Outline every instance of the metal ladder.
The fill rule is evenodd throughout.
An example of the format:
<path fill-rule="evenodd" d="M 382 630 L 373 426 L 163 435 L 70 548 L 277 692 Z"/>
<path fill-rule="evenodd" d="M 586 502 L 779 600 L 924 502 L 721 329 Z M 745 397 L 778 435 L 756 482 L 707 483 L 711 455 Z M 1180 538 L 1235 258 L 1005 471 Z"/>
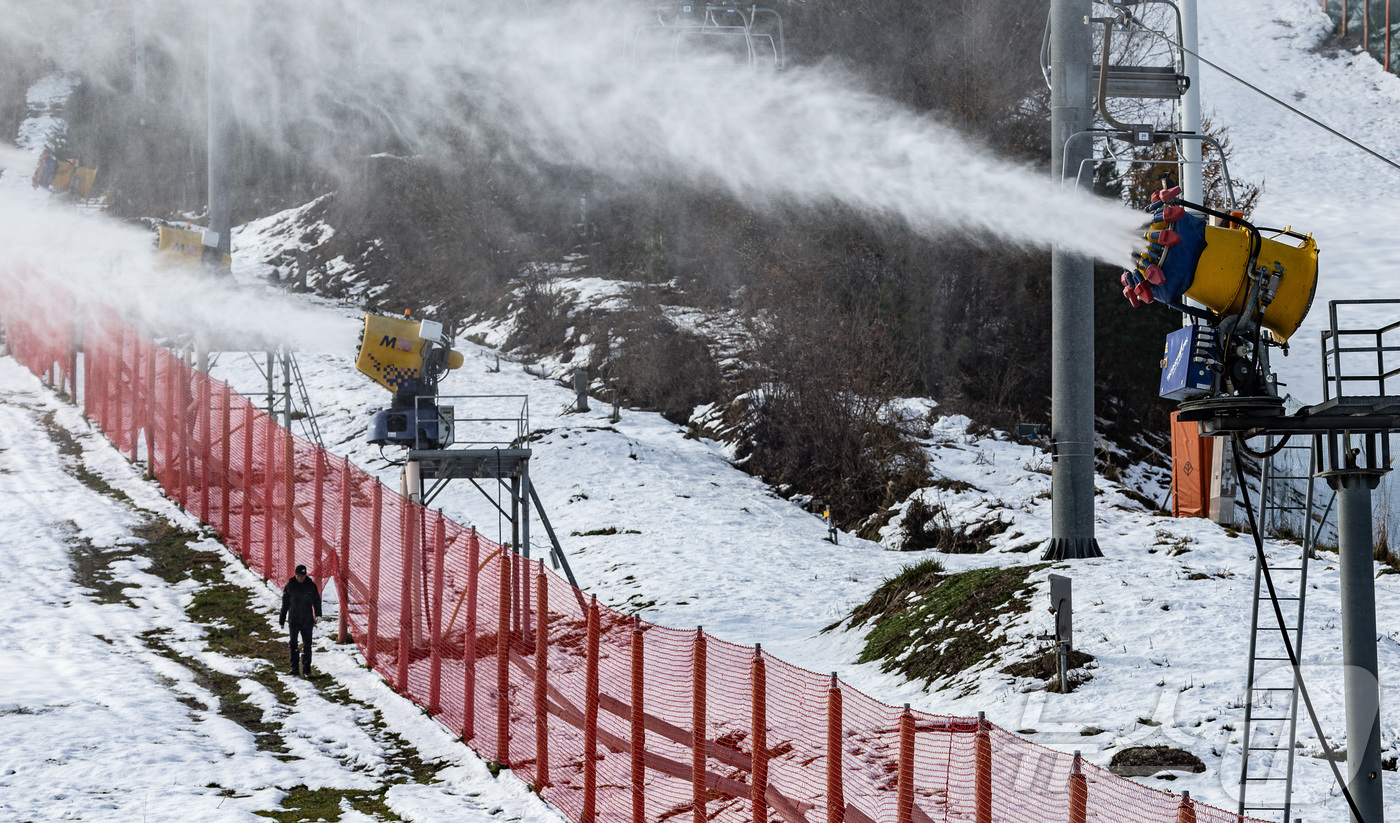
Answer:
<path fill-rule="evenodd" d="M 285 354 L 288 370 L 305 415 L 301 420 L 304 433 L 318 446 L 325 448 L 308 391 L 297 361 L 292 351 L 288 349 Z"/>
<path fill-rule="evenodd" d="M 1287 655 L 1275 614 L 1262 580 L 1262 559 L 1256 555 L 1240 773 L 1238 815 L 1259 818 L 1272 817 L 1281 811 L 1280 823 L 1290 822 L 1298 704 L 1298 684 Z M 1313 557 L 1313 544 L 1333 506 L 1335 492 L 1317 523 L 1313 517 L 1317 447 L 1315 442 L 1307 444 L 1288 444 L 1263 462 L 1258 522 L 1266 537 L 1270 532 L 1296 535 L 1294 514 L 1301 513 L 1303 544 L 1295 561 L 1271 562 L 1269 568 L 1286 622 L 1294 603 L 1293 626 L 1285 625 L 1297 654 L 1301 657 L 1309 559 Z M 1268 438 L 1269 449 L 1277 444 L 1273 437 Z M 1305 481 L 1305 491 L 1298 488 L 1298 481 Z"/>
<path fill-rule="evenodd" d="M 281 361 L 283 373 L 282 413 L 284 428 L 291 429 L 293 408 L 291 391 L 294 386 L 304 415 L 299 421 L 305 436 L 319 446 L 325 448 L 306 385 L 293 352 L 284 346 L 266 352 L 266 366 L 250 351 L 247 355 L 267 382 L 267 414 L 275 420 L 279 415 L 276 406 L 279 398 L 275 391 L 277 362 Z"/>

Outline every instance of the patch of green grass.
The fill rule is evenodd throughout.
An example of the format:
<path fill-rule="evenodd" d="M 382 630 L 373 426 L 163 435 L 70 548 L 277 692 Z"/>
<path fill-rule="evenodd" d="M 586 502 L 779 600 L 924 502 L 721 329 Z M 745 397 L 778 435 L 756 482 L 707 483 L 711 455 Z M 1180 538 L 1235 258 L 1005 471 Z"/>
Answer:
<path fill-rule="evenodd" d="M 944 574 L 940 563 L 929 560 L 909 567 L 880 586 L 867 603 L 855 608 L 849 619 L 852 625 L 872 624 L 858 662 L 880 662 L 883 671 L 899 673 L 909 680 L 922 680 L 926 684 L 967 671 L 992 657 L 998 646 L 997 626 L 1000 615 L 1027 609 L 1029 600 L 1028 576 L 1049 564 L 978 569 L 955 574 Z"/>
<path fill-rule="evenodd" d="M 254 811 L 256 815 L 285 823 L 299 823 L 303 821 L 340 821 L 343 811 L 342 802 L 357 811 L 381 820 L 398 821 L 403 819 L 392 812 L 385 801 L 386 790 L 370 791 L 324 788 L 312 790 L 303 784 L 290 788 L 282 801 L 282 809 L 275 811 Z"/>
<path fill-rule="evenodd" d="M 131 498 L 120 490 L 113 487 L 103 479 L 87 469 L 82 460 L 83 450 L 69 431 L 55 422 L 55 412 L 49 410 L 40 416 L 39 421 L 48 433 L 63 458 L 61 462 L 64 471 L 84 485 L 100 494 L 131 504 Z"/>
<path fill-rule="evenodd" d="M 95 546 L 85 538 L 68 541 L 69 562 L 76 584 L 89 591 L 90 600 L 106 605 L 125 604 L 135 608 L 135 604 L 123 594 L 127 584 L 114 580 L 110 570 L 111 563 L 118 558 L 129 558 L 137 553 L 132 547 L 123 546 L 112 549 L 106 549 Z"/>
<path fill-rule="evenodd" d="M 142 638 L 148 647 L 179 664 L 192 673 L 195 683 L 213 694 L 218 701 L 218 713 L 242 727 L 252 735 L 259 750 L 281 753 L 288 751 L 281 733 L 281 724 L 266 721 L 262 710 L 252 704 L 239 686 L 240 678 L 215 670 L 196 659 L 179 653 L 165 643 L 163 630 L 143 633 Z M 191 700 L 181 700 L 189 707 L 199 709 L 204 708 Z"/>
<path fill-rule="evenodd" d="M 620 534 L 641 534 L 641 532 L 634 529 L 620 530 L 615 527 L 609 527 L 581 532 L 576 531 L 571 533 L 571 536 L 577 537 L 586 536 L 610 536 Z"/>

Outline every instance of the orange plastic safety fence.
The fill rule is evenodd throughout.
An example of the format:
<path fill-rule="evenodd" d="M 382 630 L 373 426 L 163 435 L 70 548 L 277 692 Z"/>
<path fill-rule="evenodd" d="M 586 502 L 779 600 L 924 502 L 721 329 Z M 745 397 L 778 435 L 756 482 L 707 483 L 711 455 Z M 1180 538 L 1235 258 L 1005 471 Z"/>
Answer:
<path fill-rule="evenodd" d="M 577 823 L 667 821 L 759 823 L 905 823 L 1071 820 L 1179 821 L 1239 821 L 1238 816 L 1134 783 L 976 719 L 931 716 L 887 706 L 839 682 L 699 632 L 652 625 L 585 599 L 584 594 L 535 563 L 397 494 L 356 466 L 292 435 L 249 401 L 99 306 L 78 307 L 70 293 L 36 278 L 0 277 L 0 313 L 10 354 L 30 370 L 72 390 L 81 370 L 83 409 L 120 450 L 146 464 L 171 497 L 217 531 L 229 549 L 265 578 L 284 580 L 305 563 L 338 607 L 338 620 L 375 670 L 483 756 L 507 765 Z M 76 327 L 81 326 L 81 367 L 75 350 Z"/>

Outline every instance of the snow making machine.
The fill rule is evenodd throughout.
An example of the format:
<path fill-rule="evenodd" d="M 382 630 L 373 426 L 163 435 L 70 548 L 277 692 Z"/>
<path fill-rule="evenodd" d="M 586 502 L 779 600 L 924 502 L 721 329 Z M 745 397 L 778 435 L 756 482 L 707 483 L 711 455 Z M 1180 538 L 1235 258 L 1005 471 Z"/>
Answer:
<path fill-rule="evenodd" d="M 1182 402 L 1183 413 L 1228 409 L 1266 415 L 1282 413 L 1282 400 L 1270 375 L 1269 350 L 1276 348 L 1287 353 L 1288 342 L 1306 317 L 1314 298 L 1317 280 L 1318 250 L 1313 237 L 1288 229 L 1256 227 L 1238 212 L 1226 213 L 1182 200 L 1179 186 L 1153 193 L 1145 235 L 1148 245 L 1121 275 L 1122 294 L 1135 306 L 1159 302 L 1186 315 L 1192 322 L 1168 335 L 1162 365 L 1160 396 Z"/>
<path fill-rule="evenodd" d="M 394 445 L 420 449 L 441 449 L 453 442 L 451 409 L 436 403 L 438 383 L 447 371 L 460 367 L 464 361 L 463 354 L 452 349 L 441 323 L 429 320 L 417 321 L 408 318 L 366 314 L 355 368 L 394 394 L 391 407 L 375 413 L 371 418 L 368 441 L 376 446 Z"/>

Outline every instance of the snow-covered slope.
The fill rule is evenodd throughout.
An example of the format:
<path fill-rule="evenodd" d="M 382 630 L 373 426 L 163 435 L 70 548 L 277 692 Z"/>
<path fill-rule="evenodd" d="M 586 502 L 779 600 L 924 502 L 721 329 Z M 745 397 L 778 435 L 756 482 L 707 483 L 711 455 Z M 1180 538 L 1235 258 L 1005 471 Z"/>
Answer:
<path fill-rule="evenodd" d="M 1229 127 L 1234 152 L 1230 169 L 1243 178 L 1265 181 L 1265 191 L 1256 208 L 1255 220 L 1315 234 L 1320 251 L 1319 285 L 1312 312 L 1297 334 L 1292 355 L 1274 363 L 1292 395 L 1308 403 L 1321 399 L 1318 333 L 1328 326 L 1327 300 L 1400 297 L 1400 246 L 1392 228 L 1400 212 L 1394 199 L 1400 172 L 1209 68 L 1201 69 L 1202 108 Z M 1272 0 L 1244 3 L 1207 0 L 1200 3 L 1201 55 L 1389 158 L 1400 159 L 1400 76 L 1386 73 L 1370 55 L 1318 50 L 1334 26 L 1313 0 Z M 1396 319 L 1395 306 L 1352 312 L 1353 326 L 1382 326 Z"/>
<path fill-rule="evenodd" d="M 384 805 L 404 819 L 499 820 L 498 816 L 542 823 L 562 820 L 517 780 L 492 777 L 483 763 L 405 699 L 396 695 L 353 654 L 318 637 L 316 667 L 335 679 L 312 684 L 283 674 L 258 676 L 260 663 L 211 650 L 206 641 L 210 628 L 191 621 L 186 609 L 210 587 L 191 578 L 173 586 L 151 571 L 154 560 L 139 550 L 129 558 L 123 553 L 145 542 L 135 532 L 154 521 L 191 529 L 196 525 L 138 473 L 74 409 L 60 401 L 10 358 L 0 358 L 0 567 L 0 600 L 5 603 L 5 628 L 0 645 L 0 819 L 16 820 L 250 821 L 256 811 L 277 810 L 293 788 L 385 792 Z M 275 625 L 280 593 L 227 555 L 210 539 L 194 548 L 221 552 L 218 577 L 251 590 L 267 638 L 282 637 Z M 265 723 L 278 725 L 279 747 L 270 747 L 221 707 L 208 673 L 230 677 Z M 406 751 L 432 765 L 422 780 L 405 777 L 395 764 Z M 375 819 L 345 806 L 346 822 Z M 327 695 L 328 686 L 344 687 L 341 695 Z"/>

